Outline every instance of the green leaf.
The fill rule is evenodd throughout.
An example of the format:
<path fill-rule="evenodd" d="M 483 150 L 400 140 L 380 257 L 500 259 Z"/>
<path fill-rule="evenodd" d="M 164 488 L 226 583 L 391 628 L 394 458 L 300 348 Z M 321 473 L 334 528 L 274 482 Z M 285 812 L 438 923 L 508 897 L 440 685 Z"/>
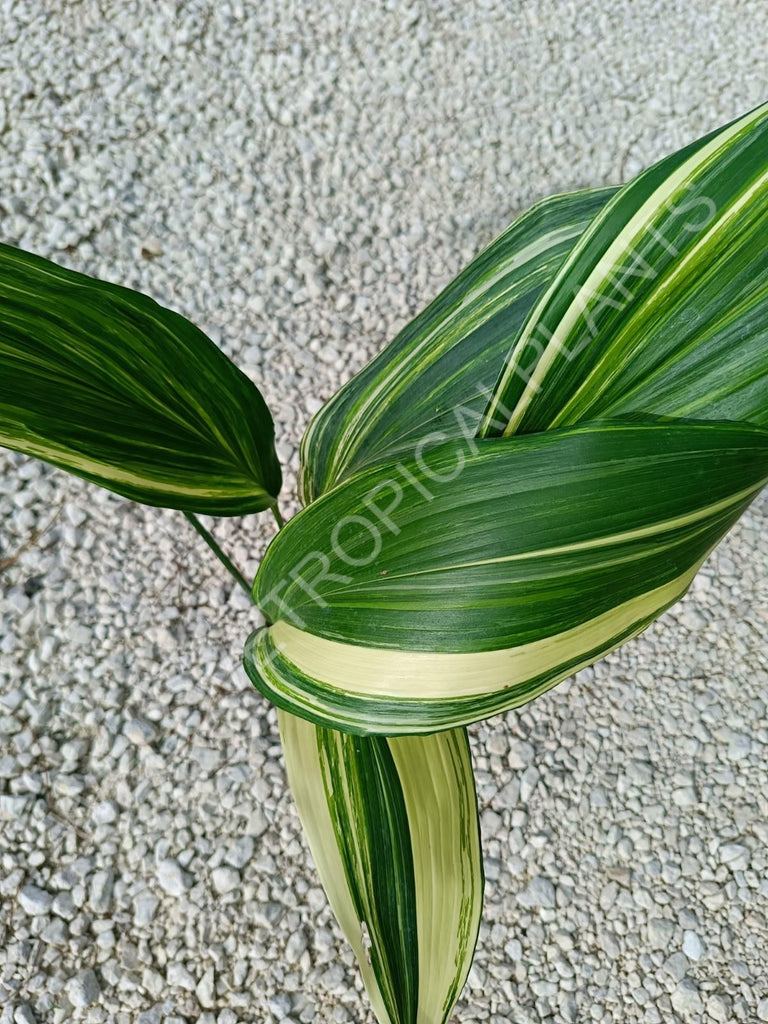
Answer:
<path fill-rule="evenodd" d="M 768 430 L 729 424 L 593 424 L 525 437 L 446 443 L 426 455 L 363 471 L 301 512 L 272 542 L 257 577 L 253 595 L 272 625 L 248 640 L 245 665 L 255 684 L 279 706 L 320 723 L 359 733 L 421 733 L 466 723 L 521 704 L 635 635 L 684 594 L 700 564 L 768 479 Z"/>
<path fill-rule="evenodd" d="M 405 327 L 384 351 L 341 389 L 312 421 L 301 444 L 302 482 L 305 504 L 364 466 L 413 451 L 428 434 L 440 432 L 444 438 L 474 435 L 511 343 L 539 295 L 550 282 L 583 231 L 616 191 L 611 187 L 546 198 L 517 220 L 480 254 L 420 315 Z"/>
<path fill-rule="evenodd" d="M 768 426 L 768 250 L 765 241 L 768 212 L 768 103 L 652 167 L 619 191 L 586 230 L 527 319 L 509 355 L 483 422 L 482 436 L 536 432 L 584 421 L 643 413 L 696 419 L 737 420 Z"/>
<path fill-rule="evenodd" d="M 280 727 L 289 780 L 315 862 L 336 916 L 359 961 L 371 1002 L 380 1024 L 442 1024 L 447 1020 L 467 976 L 475 946 L 481 910 L 483 879 L 475 792 L 468 743 L 463 729 L 414 738 L 354 737 L 314 726 L 294 716 L 280 712 Z"/>
<path fill-rule="evenodd" d="M 237 515 L 273 506 L 282 482 L 275 451 L 273 421 L 258 390 L 201 331 L 177 314 L 138 293 L 61 268 L 44 259 L 7 246 L 0 247 L 0 444 L 42 459 L 142 503 L 210 514 Z"/>

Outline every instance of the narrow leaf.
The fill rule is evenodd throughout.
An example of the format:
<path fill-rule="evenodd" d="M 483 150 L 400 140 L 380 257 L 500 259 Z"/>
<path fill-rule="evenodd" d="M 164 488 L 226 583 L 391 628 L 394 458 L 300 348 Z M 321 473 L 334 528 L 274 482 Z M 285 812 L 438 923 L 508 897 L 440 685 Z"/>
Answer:
<path fill-rule="evenodd" d="M 0 247 L 0 444 L 42 459 L 128 497 L 147 504 L 220 515 L 238 515 L 272 506 L 281 484 L 271 416 L 256 386 L 199 330 L 180 316 L 138 293 L 58 267 L 47 260 L 7 246 Z"/>
<path fill-rule="evenodd" d="M 380 1024 L 442 1024 L 447 1020 L 468 974 L 479 927 L 483 882 L 475 791 L 467 739 L 463 728 L 426 737 L 354 737 L 314 726 L 294 716 L 280 712 L 280 728 L 290 784 L 315 862 L 336 916 L 359 961 L 371 1002 Z"/>

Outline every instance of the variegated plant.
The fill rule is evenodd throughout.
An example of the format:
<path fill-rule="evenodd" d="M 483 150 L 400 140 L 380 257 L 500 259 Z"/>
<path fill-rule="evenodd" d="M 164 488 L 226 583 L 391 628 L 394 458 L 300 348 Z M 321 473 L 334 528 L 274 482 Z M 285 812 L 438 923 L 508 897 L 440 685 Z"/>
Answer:
<path fill-rule="evenodd" d="M 483 882 L 476 801 L 465 725 L 529 700 L 635 635 L 684 594 L 703 561 L 768 480 L 768 106 L 757 109 L 653 166 L 627 185 L 548 198 L 514 223 L 314 418 L 302 444 L 302 510 L 272 541 L 252 593 L 268 624 L 246 642 L 245 665 L 256 686 L 277 705 L 289 779 L 312 853 L 337 919 L 356 953 L 375 1013 L 381 1024 L 440 1024 L 447 1021 L 469 970 L 479 924 Z M 271 419 L 258 391 L 191 324 L 140 295 L 88 279 L 5 247 L 0 250 L 0 443 L 49 461 L 139 501 L 182 509 L 234 574 L 238 573 L 193 513 L 233 515 L 275 507 L 280 484 Z"/>

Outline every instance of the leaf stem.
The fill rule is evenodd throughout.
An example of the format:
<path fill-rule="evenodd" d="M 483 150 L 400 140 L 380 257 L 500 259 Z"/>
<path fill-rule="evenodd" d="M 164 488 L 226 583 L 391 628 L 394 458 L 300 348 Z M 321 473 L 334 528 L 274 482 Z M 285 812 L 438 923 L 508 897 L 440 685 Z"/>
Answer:
<path fill-rule="evenodd" d="M 183 512 L 185 517 L 232 576 L 252 600 L 252 589 L 243 575 L 221 548 L 211 533 L 204 527 L 195 514 L 188 512 Z"/>
<path fill-rule="evenodd" d="M 271 508 L 274 517 L 277 524 L 278 530 L 282 529 L 285 524 L 281 512 L 276 502 Z"/>

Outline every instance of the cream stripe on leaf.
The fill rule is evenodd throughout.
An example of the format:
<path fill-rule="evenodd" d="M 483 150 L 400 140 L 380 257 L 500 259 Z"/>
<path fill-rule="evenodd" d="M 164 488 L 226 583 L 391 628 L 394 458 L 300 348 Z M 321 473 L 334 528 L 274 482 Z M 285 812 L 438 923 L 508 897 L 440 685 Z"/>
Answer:
<path fill-rule="evenodd" d="M 467 976 L 475 946 L 482 902 L 483 876 L 473 775 L 466 733 L 461 729 L 416 738 L 354 737 L 314 725 L 281 711 L 280 728 L 289 781 L 315 863 L 336 916 L 359 961 L 368 993 L 380 1024 L 442 1024 L 447 1020 Z"/>
<path fill-rule="evenodd" d="M 271 416 L 258 390 L 201 331 L 177 314 L 138 293 L 58 267 L 51 262 L 5 245 L 0 250 L 0 444 L 42 459 L 142 503 L 212 514 L 237 515 L 273 506 L 281 484 Z"/>
<path fill-rule="evenodd" d="M 417 317 L 402 330 L 390 345 L 337 393 L 313 419 L 302 442 L 302 482 L 305 504 L 365 465 L 412 451 L 427 433 L 440 431 L 446 436 L 474 435 L 508 349 L 533 305 L 589 223 L 615 193 L 612 187 L 556 196 L 541 201 L 506 229 Z"/>
<path fill-rule="evenodd" d="M 488 435 L 535 432 L 590 419 L 642 413 L 768 423 L 768 298 L 765 235 L 768 212 L 768 104 L 653 166 L 619 191 L 593 220 L 528 318 L 505 363 L 481 433 Z"/>
<path fill-rule="evenodd" d="M 249 640 L 245 664 L 254 682 L 281 707 L 340 729 L 363 733 L 426 732 L 472 721 L 523 702 L 580 666 L 592 662 L 638 632 L 685 592 L 700 562 L 736 520 L 768 478 L 768 430 L 727 424 L 592 424 L 523 437 L 447 443 L 419 458 L 363 471 L 304 510 L 272 542 L 257 577 L 253 594 L 272 626 Z"/>

